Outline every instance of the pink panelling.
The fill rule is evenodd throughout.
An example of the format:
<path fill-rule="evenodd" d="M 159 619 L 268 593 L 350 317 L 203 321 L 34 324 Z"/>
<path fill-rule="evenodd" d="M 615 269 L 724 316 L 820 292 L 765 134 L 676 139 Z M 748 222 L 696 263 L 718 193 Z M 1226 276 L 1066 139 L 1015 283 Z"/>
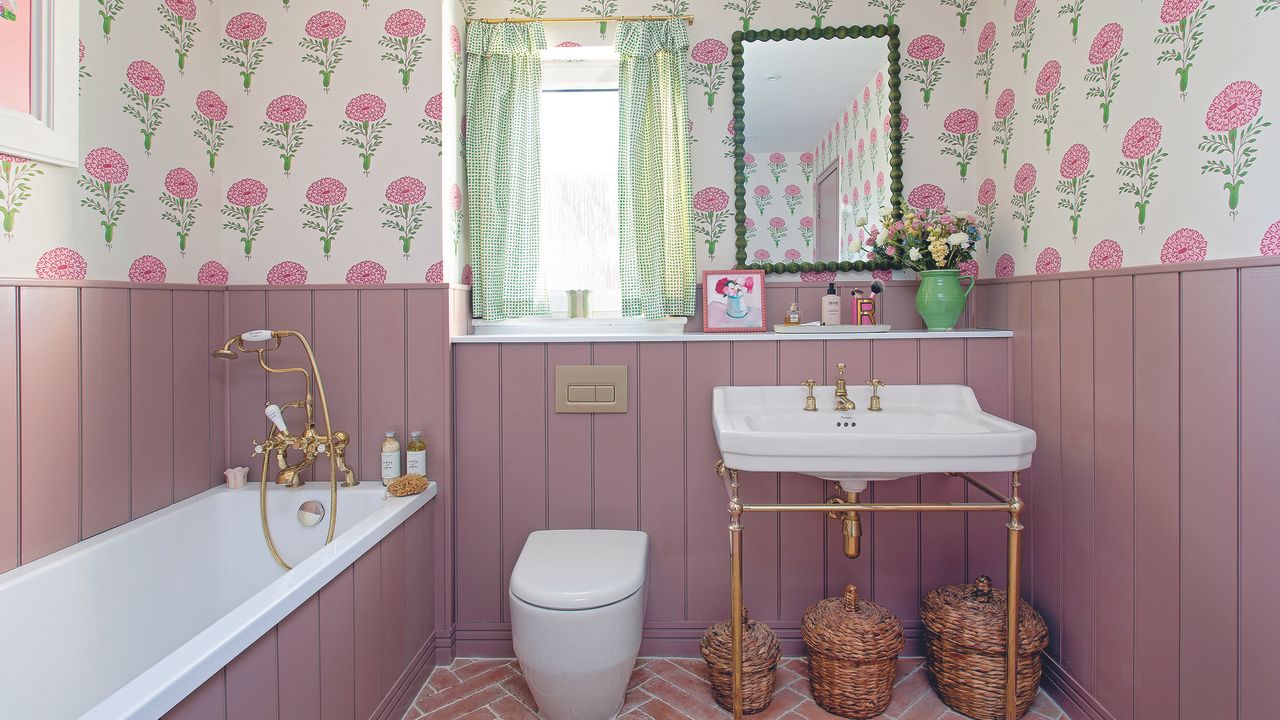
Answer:
<path fill-rule="evenodd" d="M 360 347 L 360 435 L 355 437 L 363 448 L 357 470 L 364 479 L 380 478 L 380 469 L 378 449 L 385 432 L 396 430 L 402 447 L 408 443 L 408 433 L 404 427 L 405 377 L 405 295 L 401 290 L 369 290 L 360 292 L 358 343 Z"/>
<path fill-rule="evenodd" d="M 279 663 L 278 671 L 280 720 L 314 720 L 321 716 L 321 660 L 319 612 L 318 595 L 308 600 L 283 620 L 276 628 L 277 648 Z"/>
<path fill-rule="evenodd" d="M 494 414 L 500 433 L 468 434 L 461 452 L 487 452 L 495 437 L 499 438 L 502 473 L 501 490 L 501 564 L 500 589 L 504 598 L 509 577 L 529 532 L 547 528 L 547 434 L 535 430 L 545 426 L 550 398 L 545 385 L 540 382 L 528 382 L 529 378 L 541 379 L 546 376 L 545 349 L 536 345 L 512 345 L 493 350 L 501 356 L 501 415 Z M 499 602 L 500 614 L 492 619 L 508 619 L 508 603 Z"/>
<path fill-rule="evenodd" d="M 641 488 L 657 488 L 664 484 L 684 486 L 686 481 L 683 452 L 672 452 L 676 448 L 683 449 L 685 438 L 685 409 L 683 392 L 674 392 L 675 378 L 683 378 L 685 369 L 684 345 L 672 343 L 644 343 L 640 346 L 637 372 L 639 391 L 637 397 Z M 683 493 L 642 491 L 640 495 L 640 528 L 649 534 L 649 594 L 645 616 L 651 621 L 675 619 L 683 620 L 685 616 L 686 545 L 684 533 L 686 510 Z"/>
<path fill-rule="evenodd" d="M 1009 383 L 1009 343 L 996 339 L 974 339 L 966 342 L 966 384 L 972 387 L 983 408 L 994 415 L 1009 418 L 1011 410 L 1011 387 Z M 988 575 L 1001 587 L 1007 582 L 1007 569 L 1004 561 L 1007 542 L 1007 519 L 994 514 L 972 514 L 967 517 L 968 539 L 967 575 L 966 582 L 972 582 L 977 576 Z M 1029 511 L 1023 519 L 1024 531 L 1023 562 L 1028 563 L 1034 559 L 1035 504 L 1031 502 L 1034 488 L 1028 485 L 1023 491 L 1023 496 L 1027 499 Z M 978 474 L 979 478 L 996 488 L 1008 488 L 1009 476 L 1001 474 Z M 981 501 L 985 496 L 976 490 L 965 488 L 967 501 Z M 1025 582 L 1023 596 L 1029 596 L 1032 591 L 1031 582 Z M 1024 564 L 1024 576 L 1031 574 Z"/>
<path fill-rule="evenodd" d="M 318 592 L 319 611 L 320 683 L 321 720 L 355 720 L 356 695 L 355 595 L 354 567 L 349 567 Z"/>
<path fill-rule="evenodd" d="M 780 588 L 779 617 L 797 618 L 813 603 L 824 596 L 825 585 L 826 523 L 800 514 L 787 514 L 779 517 L 779 555 L 781 559 L 778 577 Z M 823 343 L 801 342 L 778 342 L 778 384 L 797 386 L 804 380 L 823 378 L 824 372 Z M 821 502 L 826 498 L 827 483 L 815 477 L 789 473 L 780 476 L 780 501 L 790 503 Z"/>
<path fill-rule="evenodd" d="M 0 351 L 0 436 L 13 438 L 16 447 L 20 425 L 19 416 L 18 329 L 17 288 L 0 286 Z M 19 565 L 19 473 L 20 453 L 15 452 L 0 460 L 0 573 Z"/>
<path fill-rule="evenodd" d="M 593 510 L 591 492 L 592 461 L 590 453 L 581 450 L 590 448 L 591 415 L 581 414 L 558 414 L 554 412 L 553 394 L 555 365 L 591 364 L 591 345 L 574 343 L 550 345 L 546 349 L 545 386 L 548 390 L 545 420 L 545 434 L 548 451 L 547 458 L 547 520 L 549 529 L 591 527 Z M 525 376 L 525 382 L 537 382 L 537 377 L 530 374 Z M 511 480 L 519 483 L 521 474 L 518 470 Z M 519 442 L 516 436 L 503 436 L 511 441 Z M 504 482 L 507 476 L 504 468 Z"/>
<path fill-rule="evenodd" d="M 505 599 L 500 591 L 505 581 L 500 534 L 502 515 L 498 510 L 502 471 L 501 456 L 492 446 L 495 431 L 501 421 L 501 399 L 497 379 L 501 370 L 498 345 L 461 345 L 455 349 L 455 397 L 454 418 L 457 447 L 455 462 L 456 514 L 467 521 L 457 524 L 456 566 L 456 588 L 459 600 L 456 611 L 457 622 L 495 622 L 500 620 Z"/>
<path fill-rule="evenodd" d="M 382 692 L 380 698 L 390 689 L 409 661 L 406 635 L 407 619 L 406 595 L 407 591 L 406 560 L 407 555 L 405 526 L 403 525 L 390 532 L 381 542 L 380 574 L 381 582 L 381 609 L 377 612 L 381 622 L 381 666 Z M 419 614 L 425 613 L 429 608 L 419 607 L 413 610 Z"/>
<path fill-rule="evenodd" d="M 909 625 L 915 626 L 921 589 L 918 556 L 920 518 L 914 514 L 885 513 L 875 518 L 874 531 L 865 538 L 870 542 L 863 551 L 871 553 L 873 565 L 873 591 L 876 598 Z M 872 366 L 870 376 L 891 385 L 919 383 L 920 340 L 891 340 L 872 342 Z M 877 502 L 919 502 L 919 476 L 912 476 L 877 484 L 874 490 Z M 861 375 L 848 376 L 848 382 L 856 387 L 866 380 Z"/>
<path fill-rule="evenodd" d="M 277 653 L 277 631 L 273 628 L 251 645 L 225 667 L 226 703 L 227 718 L 238 720 L 277 720 L 280 708 L 279 687 L 277 676 L 280 660 Z"/>
<path fill-rule="evenodd" d="M 595 479 L 593 494 L 593 522 L 595 527 L 632 530 L 639 529 L 639 506 L 637 413 L 603 414 L 592 416 L 593 474 Z M 633 404 L 639 392 L 637 366 L 639 345 L 631 343 L 597 345 L 594 350 L 594 364 L 627 365 L 630 393 L 629 402 Z"/>
<path fill-rule="evenodd" d="M 369 717 L 384 694 L 384 679 L 382 671 L 382 642 L 381 555 L 381 547 L 377 546 L 356 561 L 354 568 L 354 601 L 355 713 L 357 718 Z"/>
<path fill-rule="evenodd" d="M 330 418 L 335 430 L 343 430 L 351 434 L 353 440 L 346 450 L 347 466 L 358 473 L 363 466 L 362 461 L 366 453 L 376 453 L 382 436 L 373 439 L 367 434 L 377 432 L 376 428 L 364 429 L 360 423 L 361 396 L 359 388 L 361 352 L 358 329 L 359 294 L 356 290 L 332 289 L 315 292 L 313 296 L 313 332 L 311 340 L 325 384 L 330 408 Z M 377 479 L 379 475 L 359 479 Z M 229 295 L 233 298 L 237 292 L 231 291 Z M 233 392 L 230 397 L 237 397 Z"/>
<path fill-rule="evenodd" d="M 266 421 L 263 412 L 268 401 L 266 375 L 258 365 L 255 354 L 246 353 L 236 360 L 218 362 L 227 363 L 228 411 L 227 417 L 228 467 L 246 466 L 251 468 L 253 477 L 257 476 L 261 466 L 261 459 L 252 457 L 253 442 L 262 440 L 266 434 Z M 228 337 L 256 329 L 268 329 L 267 324 L 266 292 L 256 291 L 232 291 L 227 293 L 227 315 Z M 249 342 L 250 350 L 258 345 Z"/>
<path fill-rule="evenodd" d="M 174 394 L 172 409 L 173 436 L 172 493 L 174 500 L 181 500 L 208 489 L 214 476 L 210 471 L 211 451 L 208 439 L 210 432 L 209 394 L 202 391 L 209 382 L 210 366 L 213 362 L 208 345 L 210 293 L 198 291 L 179 291 L 172 293 L 173 336 L 172 343 L 172 371 Z M 205 439 L 192 443 L 181 442 L 180 438 Z"/>
<path fill-rule="evenodd" d="M 266 293 L 266 327 L 273 330 L 295 330 L 303 333 L 310 339 L 314 338 L 312 311 L 312 292 L 305 290 L 271 290 Z M 305 380 L 300 374 L 266 375 L 266 396 L 271 402 L 282 404 L 288 401 L 302 398 L 305 392 Z M 276 367 L 308 367 L 305 351 L 299 343 L 291 340 L 283 344 L 280 350 L 272 353 L 272 364 Z M 301 427 L 306 414 L 300 410 L 288 410 L 285 416 L 291 427 Z M 309 481 L 317 479 L 315 475 L 316 470 L 314 466 L 304 471 L 304 480 Z M 328 481 L 328 469 L 325 463 L 321 463 L 321 480 Z M 248 357 L 249 364 L 256 367 L 256 358 Z M 323 419 L 319 418 L 320 431 L 324 432 Z M 266 427 L 261 420 L 254 427 Z"/>
<path fill-rule="evenodd" d="M 853 584 L 865 590 L 870 588 L 874 597 L 872 560 L 873 554 L 868 546 L 864 546 L 864 552 L 856 559 L 847 559 L 843 552 L 843 539 L 840 529 L 820 518 L 814 518 L 809 522 L 816 522 L 822 526 L 826 545 L 826 571 L 824 597 L 840 595 L 847 584 Z M 828 385 L 833 385 L 838 376 L 837 363 L 846 363 L 846 378 L 854 380 L 858 378 L 870 378 L 872 367 L 872 343 L 858 340 L 824 342 L 824 356 L 820 363 L 822 374 L 817 379 Z M 862 518 L 864 539 L 874 538 L 876 526 L 880 519 L 875 513 Z M 872 486 L 860 499 L 872 501 L 876 499 L 876 486 Z M 835 492 L 829 485 L 824 483 L 821 488 L 824 497 Z"/>
<path fill-rule="evenodd" d="M 164 716 L 164 720 L 228 720 L 226 698 L 225 671 L 220 670 L 194 692 Z"/>
<path fill-rule="evenodd" d="M 224 482 L 223 470 L 227 468 L 229 456 L 227 442 L 227 409 L 229 398 L 227 381 L 229 370 L 228 364 L 208 358 L 206 362 L 208 369 L 206 396 L 209 404 L 209 464 L 208 478 L 210 488 Z M 226 325 L 226 312 L 227 294 L 223 292 L 211 292 L 208 298 L 209 317 L 208 322 L 209 334 L 206 349 L 211 352 L 222 345 L 229 334 Z"/>
<path fill-rule="evenodd" d="M 131 372 L 131 467 L 132 489 L 131 498 L 132 514 L 135 518 L 171 504 L 174 497 L 173 479 L 174 463 L 174 405 L 173 336 L 174 304 L 170 290 L 131 290 L 130 318 Z"/>
<path fill-rule="evenodd" d="M 85 288 L 81 294 L 81 353 L 93 361 L 81 363 L 82 402 L 81 415 L 85 433 L 82 446 L 82 534 L 88 537 L 129 521 L 131 517 L 130 498 L 131 450 L 130 423 L 121 420 L 129 414 L 131 381 L 130 372 L 131 352 L 129 335 L 121 330 L 129 327 L 130 290 L 124 289 Z"/>
<path fill-rule="evenodd" d="M 1061 472 L 1061 411 L 1062 403 L 1061 368 L 1060 283 L 1055 280 L 1031 284 L 1031 325 L 1032 428 L 1037 430 L 1037 447 L 1032 466 L 1034 479 L 1030 484 L 1034 494 L 1031 531 L 1035 547 L 1031 551 L 1035 576 L 1033 602 L 1045 618 L 1050 630 L 1050 651 L 1059 656 L 1062 638 L 1062 593 L 1064 556 L 1062 550 L 1062 498 L 1071 481 L 1064 481 Z"/>
<path fill-rule="evenodd" d="M 723 485 L 713 472 L 713 467 L 719 456 L 715 446 L 711 421 L 712 390 L 715 386 L 732 384 L 732 344 L 728 342 L 700 342 L 686 345 L 684 383 L 681 392 L 684 396 L 686 476 L 682 485 L 685 499 L 687 551 L 685 592 L 686 598 L 686 620 L 708 624 L 724 619 L 729 611 L 728 596 L 729 566 L 727 562 L 727 524 L 726 503 Z M 666 492 L 677 492 L 678 487 L 670 487 Z M 681 386 L 672 379 L 673 390 Z M 650 487 L 647 492 L 659 491 L 657 487 Z M 755 563 L 755 559 L 748 556 L 747 562 Z"/>
<path fill-rule="evenodd" d="M 747 575 L 744 581 L 744 598 L 750 613 L 755 617 L 778 617 L 780 582 L 779 525 L 781 520 L 777 514 L 757 514 L 744 517 L 744 555 L 751 557 L 756 571 Z M 732 385 L 772 385 L 777 383 L 778 343 L 774 342 L 735 343 L 732 355 Z M 741 473 L 742 500 L 752 503 L 775 503 L 779 501 L 779 476 L 775 473 Z M 723 521 L 715 524 L 723 527 Z M 808 288 L 801 288 L 802 293 Z"/>
<path fill-rule="evenodd" d="M 966 516 L 952 513 L 935 513 L 920 515 L 920 587 L 926 591 L 947 584 L 967 582 L 966 561 L 965 544 L 954 542 L 956 537 L 964 537 Z M 920 343 L 919 366 L 919 382 L 927 384 L 964 384 L 966 379 L 966 347 L 972 345 L 980 357 L 974 366 L 975 370 L 994 363 L 998 373 L 1001 358 L 1007 367 L 1008 343 L 1003 341 L 982 342 L 958 340 L 933 340 Z M 964 500 L 965 489 L 953 479 L 942 475 L 933 474 L 920 477 L 920 500 L 927 502 L 959 502 Z"/>
<path fill-rule="evenodd" d="M 1061 633 L 1061 655 L 1063 668 L 1078 681 L 1092 688 L 1096 681 L 1094 612 L 1065 612 L 1065 608 L 1089 608 L 1095 597 L 1095 516 L 1096 512 L 1094 459 L 1095 429 L 1095 396 L 1089 389 L 1095 387 L 1094 358 L 1093 279 L 1064 280 L 1060 285 L 1061 365 L 1061 476 L 1063 484 L 1061 508 L 1063 567 Z M 1107 398 L 1100 398 L 1105 411 Z"/>

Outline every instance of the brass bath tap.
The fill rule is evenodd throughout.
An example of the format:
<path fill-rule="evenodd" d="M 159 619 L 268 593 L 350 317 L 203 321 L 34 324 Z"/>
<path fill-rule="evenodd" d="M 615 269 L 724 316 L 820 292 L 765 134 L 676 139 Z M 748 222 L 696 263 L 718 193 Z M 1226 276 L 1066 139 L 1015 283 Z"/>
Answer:
<path fill-rule="evenodd" d="M 838 363 L 837 367 L 839 375 L 835 385 L 835 404 L 834 409 L 838 412 L 846 412 L 856 409 L 856 405 L 848 396 L 847 384 L 844 376 L 846 368 L 846 363 Z"/>

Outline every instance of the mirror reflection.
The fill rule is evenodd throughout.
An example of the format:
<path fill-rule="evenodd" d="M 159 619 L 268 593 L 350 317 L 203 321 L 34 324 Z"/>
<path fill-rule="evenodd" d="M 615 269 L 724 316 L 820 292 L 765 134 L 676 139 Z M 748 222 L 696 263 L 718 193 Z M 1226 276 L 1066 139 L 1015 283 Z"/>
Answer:
<path fill-rule="evenodd" d="M 747 263 L 865 260 L 864 241 L 892 199 L 888 46 L 888 39 L 851 37 L 744 43 L 744 82 Z M 859 226 L 864 217 L 870 224 Z"/>

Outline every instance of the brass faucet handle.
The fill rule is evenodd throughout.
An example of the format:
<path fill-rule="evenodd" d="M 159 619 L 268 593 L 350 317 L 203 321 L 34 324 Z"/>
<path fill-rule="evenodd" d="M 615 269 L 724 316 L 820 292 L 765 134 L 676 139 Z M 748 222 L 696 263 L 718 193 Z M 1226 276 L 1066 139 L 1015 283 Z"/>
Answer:
<path fill-rule="evenodd" d="M 866 384 L 871 387 L 872 391 L 868 410 L 877 412 L 882 410 L 881 403 L 881 399 L 878 394 L 879 390 L 886 385 L 877 379 L 872 379 Z"/>
<path fill-rule="evenodd" d="M 814 395 L 814 389 L 819 383 L 815 380 L 807 380 L 801 382 L 801 385 L 808 389 L 808 394 L 805 400 L 805 411 L 817 411 L 818 409 L 815 396 Z"/>
<path fill-rule="evenodd" d="M 837 369 L 840 376 L 843 377 L 846 369 L 846 363 L 841 362 L 837 364 Z"/>

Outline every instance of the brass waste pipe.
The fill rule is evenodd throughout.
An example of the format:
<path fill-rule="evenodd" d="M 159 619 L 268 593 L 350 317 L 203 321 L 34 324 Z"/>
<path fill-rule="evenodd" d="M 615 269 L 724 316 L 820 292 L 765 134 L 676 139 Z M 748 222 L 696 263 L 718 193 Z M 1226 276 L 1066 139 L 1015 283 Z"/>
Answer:
<path fill-rule="evenodd" d="M 827 514 L 831 519 L 841 520 L 843 537 L 843 552 L 848 559 L 857 559 L 861 553 L 861 542 L 862 530 L 859 512 L 855 510 L 846 510 L 842 511 L 828 510 Z M 836 495 L 827 499 L 827 505 L 839 505 L 843 507 L 847 505 L 858 505 L 859 492 L 846 492 L 844 500 Z"/>

